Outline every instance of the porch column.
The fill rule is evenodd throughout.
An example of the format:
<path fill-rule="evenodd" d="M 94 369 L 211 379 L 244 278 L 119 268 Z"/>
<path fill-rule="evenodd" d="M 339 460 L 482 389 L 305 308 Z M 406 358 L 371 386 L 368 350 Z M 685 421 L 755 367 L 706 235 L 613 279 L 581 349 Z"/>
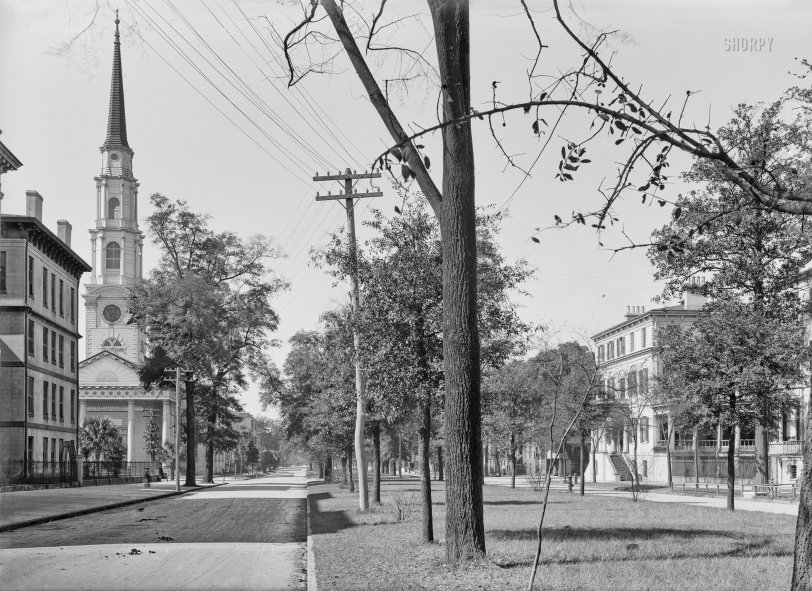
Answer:
<path fill-rule="evenodd" d="M 127 462 L 133 462 L 134 440 L 134 431 L 135 413 L 134 409 L 135 405 L 134 400 L 128 400 L 127 405 Z"/>
<path fill-rule="evenodd" d="M 716 447 L 719 451 L 721 448 L 723 436 L 723 432 L 722 428 L 721 423 L 717 425 Z"/>
<path fill-rule="evenodd" d="M 87 408 L 87 401 L 79 399 L 79 414 L 78 419 L 80 428 L 84 426 L 84 421 L 86 420 Z"/>
<path fill-rule="evenodd" d="M 162 400 L 162 433 L 161 446 L 165 442 L 170 440 L 171 435 L 170 432 L 170 400 Z"/>
<path fill-rule="evenodd" d="M 735 427 L 734 434 L 735 448 L 738 450 L 740 447 L 741 433 L 740 428 L 738 425 Z"/>
<path fill-rule="evenodd" d="M 628 429 L 624 427 L 622 430 L 622 453 L 629 453 L 629 436 Z M 628 426 L 631 427 L 631 424 Z"/>

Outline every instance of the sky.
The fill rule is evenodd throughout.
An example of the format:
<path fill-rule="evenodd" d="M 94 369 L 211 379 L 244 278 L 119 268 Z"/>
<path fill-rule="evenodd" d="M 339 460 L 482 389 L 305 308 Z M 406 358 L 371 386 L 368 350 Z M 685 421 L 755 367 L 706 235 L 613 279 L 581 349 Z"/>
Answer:
<path fill-rule="evenodd" d="M 320 313 L 348 301 L 348 289 L 311 265 L 309 252 L 344 224 L 344 210 L 336 203 L 315 201 L 315 192 L 340 189 L 311 181 L 314 173 L 366 168 L 392 143 L 349 64 L 336 45 L 329 42 L 293 53 L 295 64 L 328 62 L 288 89 L 278 40 L 302 17 L 299 2 L 260 0 L 0 0 L 0 126 L 3 141 L 24 164 L 20 170 L 3 176 L 3 213 L 23 213 L 28 188 L 44 195 L 44 223 L 53 230 L 59 218 L 73 224 L 73 249 L 90 261 L 89 230 L 94 223 L 95 185 L 107 120 L 115 10 L 120 8 L 123 70 L 129 143 L 135 152 L 133 167 L 139 182 L 139 210 L 143 224 L 153 192 L 188 201 L 193 210 L 210 214 L 213 229 L 272 236 L 286 257 L 269 263 L 291 286 L 273 301 L 281 318 L 274 358 L 281 367 L 289 339 L 297 330 L 318 328 Z M 644 243 L 651 230 L 667 222 L 669 209 L 641 205 L 635 193 L 618 206 L 618 222 L 599 239 L 589 227 L 548 230 L 555 214 L 567 219 L 573 210 L 594 208 L 601 201 L 597 189 L 603 179 L 611 180 L 623 153 L 604 140 L 590 147 L 591 164 L 571 184 L 554 181 L 560 144 L 584 136 L 590 120 L 574 115 L 558 128 L 527 180 L 508 165 L 483 122 L 475 126 L 477 204 L 507 211 L 500 242 L 507 259 L 526 258 L 537 272 L 516 298 L 523 319 L 543 325 L 558 338 L 589 335 L 622 320 L 627 306 L 656 307 L 652 300 L 659 292 L 642 248 L 614 254 L 610 248 L 626 244 L 624 234 Z M 686 120 L 714 129 L 727 122 L 736 103 L 774 100 L 795 83 L 796 58 L 807 58 L 812 5 L 801 0 L 753 1 L 592 1 L 574 2 L 566 12 L 568 22 L 588 36 L 597 31 L 615 31 L 606 47 L 616 71 L 657 104 L 667 100 L 677 110 L 687 90 L 699 91 L 688 104 Z M 527 73 L 535 53 L 534 37 L 518 0 L 475 0 L 471 1 L 472 105 L 485 110 L 492 99 L 492 82 L 497 81 L 498 99 L 509 103 L 527 98 Z M 415 130 L 433 123 L 436 89 L 430 68 L 374 50 L 368 58 L 380 81 L 389 78 L 390 103 L 405 127 Z M 386 8 L 382 41 L 414 49 L 435 62 L 425 2 L 403 1 Z M 550 1 L 528 0 L 545 48 L 537 72 L 552 77 L 578 60 L 580 53 L 553 20 Z M 526 169 L 548 137 L 534 138 L 528 117 L 513 113 L 495 127 L 507 152 Z M 369 236 L 363 225 L 373 206 L 392 216 L 400 199 L 385 178 L 376 183 L 385 196 L 359 205 L 359 242 Z M 441 146 L 436 136 L 424 141 L 433 163 L 432 176 L 441 183 Z M 262 412 L 255 387 L 241 396 L 248 412 Z M 144 255 L 146 271 L 156 264 L 160 252 L 147 238 Z M 377 4 L 364 0 L 354 3 L 359 15 L 370 15 Z M 671 174 L 690 165 L 688 158 L 675 158 Z M 675 179 L 672 195 L 685 188 Z"/>

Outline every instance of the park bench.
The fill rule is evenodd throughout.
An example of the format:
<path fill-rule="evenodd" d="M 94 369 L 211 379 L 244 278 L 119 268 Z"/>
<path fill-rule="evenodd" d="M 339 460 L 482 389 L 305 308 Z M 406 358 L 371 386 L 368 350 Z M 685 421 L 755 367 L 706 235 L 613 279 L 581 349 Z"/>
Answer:
<path fill-rule="evenodd" d="M 795 498 L 796 494 L 796 488 L 794 484 L 773 484 L 757 485 L 759 484 L 753 486 L 754 496 L 768 496 L 769 498 L 788 497 Z"/>

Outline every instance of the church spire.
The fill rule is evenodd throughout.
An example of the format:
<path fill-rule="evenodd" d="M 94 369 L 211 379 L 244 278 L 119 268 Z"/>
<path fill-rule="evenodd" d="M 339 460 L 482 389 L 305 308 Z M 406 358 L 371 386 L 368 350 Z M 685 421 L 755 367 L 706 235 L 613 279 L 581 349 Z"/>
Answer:
<path fill-rule="evenodd" d="M 113 66 L 108 118 L 107 133 L 102 149 L 114 148 L 123 148 L 130 149 L 127 139 L 125 111 L 119 35 L 119 25 L 118 10 L 116 10 L 116 26 L 114 46 Z"/>

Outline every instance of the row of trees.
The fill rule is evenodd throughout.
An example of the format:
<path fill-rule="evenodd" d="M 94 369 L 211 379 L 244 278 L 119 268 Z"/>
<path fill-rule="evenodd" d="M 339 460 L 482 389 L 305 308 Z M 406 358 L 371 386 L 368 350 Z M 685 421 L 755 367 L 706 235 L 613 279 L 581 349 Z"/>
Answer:
<path fill-rule="evenodd" d="M 289 380 L 282 392 L 268 386 L 263 393 L 264 403 L 279 405 L 289 440 L 299 442 L 316 458 L 341 457 L 342 467 L 351 466 L 355 401 L 354 359 L 359 354 L 367 377 L 368 423 L 374 458 L 373 502 L 380 502 L 381 435 L 392 445 L 397 436 L 416 434 L 418 440 L 424 540 L 434 540 L 430 481 L 432 450 L 437 450 L 437 467 L 442 471 L 445 436 L 442 426 L 446 382 L 443 366 L 448 331 L 443 324 L 443 253 L 439 227 L 423 202 L 404 196 L 403 205 L 392 219 L 375 210 L 372 220 L 366 223 L 373 235 L 358 251 L 358 274 L 364 303 L 355 319 L 346 306 L 324 313 L 321 331 L 300 332 L 291 339 L 292 348 L 283 368 Z M 476 305 L 478 311 L 484 367 L 495 369 L 521 350 L 532 328 L 520 320 L 511 297 L 532 271 L 523 259 L 512 263 L 504 260 L 497 243 L 501 215 L 481 210 L 477 214 L 479 286 Z M 339 280 L 347 278 L 351 268 L 345 235 L 335 234 L 327 247 L 313 254 L 316 262 Z M 360 335 L 360 349 L 355 352 L 352 336 L 353 322 Z M 448 471 L 458 469 L 449 462 Z"/>
<path fill-rule="evenodd" d="M 186 448 L 186 486 L 195 486 L 195 445 L 201 442 L 205 447 L 205 482 L 214 481 L 214 453 L 229 451 L 237 446 L 239 435 L 232 426 L 242 408 L 237 396 L 252 376 L 270 386 L 278 382 L 277 369 L 267 356 L 268 348 L 274 345 L 271 335 L 277 328 L 278 318 L 270 303 L 271 297 L 286 287 L 285 283 L 271 275 L 266 262 L 279 254 L 269 239 L 259 235 L 244 239 L 232 232 L 216 232 L 209 227 L 207 216 L 192 211 L 184 201 L 173 201 L 159 193 L 150 197 L 153 210 L 146 220 L 153 242 L 160 248 L 161 260 L 148 279 L 134 286 L 130 304 L 131 320 L 147 334 L 149 349 L 145 363 L 140 370 L 141 381 L 148 387 L 173 388 L 174 369 L 180 366 L 185 390 L 185 422 L 178 418 Z"/>

